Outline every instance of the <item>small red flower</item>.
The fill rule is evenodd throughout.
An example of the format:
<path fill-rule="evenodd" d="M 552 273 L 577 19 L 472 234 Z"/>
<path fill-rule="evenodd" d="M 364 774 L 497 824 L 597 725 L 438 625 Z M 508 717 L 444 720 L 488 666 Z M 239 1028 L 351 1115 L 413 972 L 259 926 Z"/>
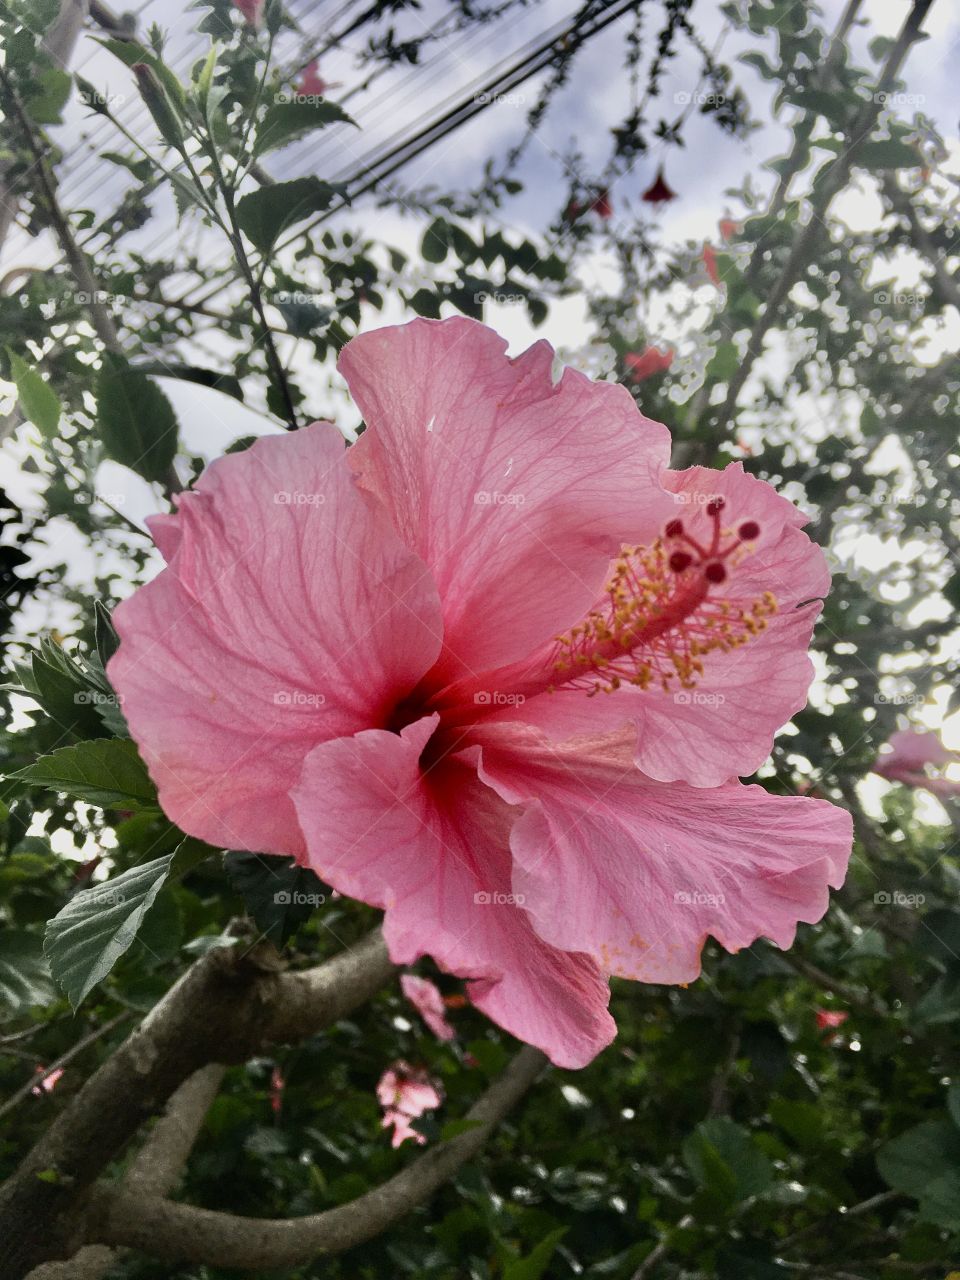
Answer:
<path fill-rule="evenodd" d="M 718 267 L 716 250 L 710 244 L 705 244 L 702 253 L 702 259 L 708 276 L 713 284 L 719 289 L 721 286 Z"/>
<path fill-rule="evenodd" d="M 830 1010 L 823 1010 L 821 1009 L 816 1011 L 816 1025 L 819 1030 L 823 1030 L 836 1029 L 845 1023 L 850 1016 L 846 1011 Z"/>
<path fill-rule="evenodd" d="M 612 204 L 610 200 L 609 193 L 606 189 L 602 189 L 597 194 L 590 204 L 590 210 L 594 212 L 600 217 L 605 220 L 611 219 L 613 212 Z"/>
<path fill-rule="evenodd" d="M 285 1086 L 285 1078 L 279 1065 L 275 1065 L 271 1074 L 269 1096 L 271 1110 L 278 1117 L 282 1109 L 283 1093 Z"/>
<path fill-rule="evenodd" d="M 247 23 L 255 28 L 259 28 L 262 21 L 265 0 L 233 0 L 234 7 L 240 11 Z"/>
<path fill-rule="evenodd" d="M 670 188 L 664 177 L 662 165 L 660 166 L 652 184 L 641 196 L 642 201 L 653 204 L 658 204 L 670 201 L 677 198 L 677 193 Z"/>
<path fill-rule="evenodd" d="M 719 230 L 721 235 L 725 242 L 731 241 L 739 232 L 741 228 L 741 224 L 735 220 L 724 218 L 719 221 Z"/>
<path fill-rule="evenodd" d="M 323 96 L 328 93 L 330 89 L 339 87 L 340 82 L 328 82 L 320 75 L 317 58 L 313 60 L 304 67 L 296 84 L 297 91 L 301 94 L 315 96 Z"/>
<path fill-rule="evenodd" d="M 670 368 L 675 354 L 671 349 L 663 350 L 655 346 L 649 346 L 641 353 L 630 352 L 624 356 L 624 363 L 631 381 L 640 382 L 665 371 Z"/>

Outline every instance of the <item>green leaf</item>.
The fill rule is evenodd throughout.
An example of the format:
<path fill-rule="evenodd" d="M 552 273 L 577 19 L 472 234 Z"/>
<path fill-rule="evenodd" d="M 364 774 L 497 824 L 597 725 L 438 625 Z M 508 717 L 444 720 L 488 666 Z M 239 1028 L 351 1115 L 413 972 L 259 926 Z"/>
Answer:
<path fill-rule="evenodd" d="M 727 1117 L 720 1116 L 703 1121 L 684 1143 L 682 1149 L 683 1159 L 696 1180 L 706 1188 L 738 1201 L 760 1194 L 769 1188 L 773 1180 L 773 1168 L 769 1160 L 754 1144 L 748 1131 Z"/>
<path fill-rule="evenodd" d="M 919 1210 L 919 1218 L 953 1230 L 960 1228 L 960 1171 L 953 1169 L 933 1179 L 929 1184 L 920 1199 Z"/>
<path fill-rule="evenodd" d="M 119 645 L 119 637 L 113 624 L 110 613 L 102 601 L 96 600 L 94 606 L 94 636 L 97 653 L 104 668 L 116 651 Z"/>
<path fill-rule="evenodd" d="M 134 744 L 128 739 L 94 739 L 63 748 L 40 758 L 34 764 L 6 776 L 37 786 L 41 786 L 105 808 L 133 809 L 157 806 L 156 791 Z"/>
<path fill-rule="evenodd" d="M 930 1120 L 921 1123 L 905 1131 L 881 1147 L 877 1154 L 877 1166 L 882 1177 L 890 1187 L 918 1198 L 922 1196 L 932 1182 L 956 1169 L 960 1162 L 960 1131 L 947 1120 Z"/>
<path fill-rule="evenodd" d="M 219 391 L 239 401 L 244 399 L 242 385 L 239 379 L 232 373 L 220 372 L 197 365 L 173 363 L 162 361 L 152 361 L 142 362 L 138 360 L 135 367 L 138 372 L 153 376 L 161 376 L 189 382 Z"/>
<path fill-rule="evenodd" d="M 569 1228 L 561 1227 L 551 1232 L 543 1238 L 525 1258 L 508 1261 L 504 1267 L 503 1274 L 504 1280 L 539 1280 L 543 1277 L 560 1241 Z"/>
<path fill-rule="evenodd" d="M 99 373 L 96 392 L 99 430 L 106 451 L 111 458 L 129 467 L 147 480 L 161 482 L 168 479 L 177 450 L 178 431 L 175 413 L 165 394 L 148 377 L 117 357 L 106 357 Z"/>
<path fill-rule="evenodd" d="M 256 150 L 258 155 L 287 145 L 301 138 L 315 129 L 337 122 L 355 124 L 351 117 L 338 105 L 323 99 L 298 101 L 277 101 L 268 108 L 258 131 Z"/>
<path fill-rule="evenodd" d="M 310 869 L 299 866 L 290 859 L 247 852 L 229 851 L 225 860 L 225 868 L 235 890 L 242 898 L 248 912 L 266 937 L 279 948 L 325 899 L 325 887 Z"/>
<path fill-rule="evenodd" d="M 877 141 L 867 141 L 856 151 L 855 165 L 874 171 L 901 168 L 919 168 L 923 162 L 917 151 L 911 146 L 895 139 L 888 139 Z"/>
<path fill-rule="evenodd" d="M 16 353 L 8 348 L 7 350 L 12 376 L 17 388 L 19 402 L 26 418 L 37 426 L 43 435 L 49 438 L 55 437 L 62 410 L 59 399 L 49 384 Z"/>
<path fill-rule="evenodd" d="M 450 247 L 450 226 L 443 218 L 436 218 L 427 228 L 424 234 L 421 246 L 421 252 L 424 259 L 432 263 L 442 263 L 446 257 Z"/>
<path fill-rule="evenodd" d="M 56 993 L 39 936 L 22 930 L 4 928 L 0 935 L 0 1007 L 5 1013 L 15 1015 L 34 1007 L 47 1004 Z"/>
<path fill-rule="evenodd" d="M 63 109 L 69 98 L 73 82 L 71 75 L 56 67 L 50 66 L 39 73 L 25 98 L 25 105 L 32 120 L 39 125 L 60 124 Z"/>
<path fill-rule="evenodd" d="M 105 978 L 121 955 L 131 946 L 147 913 L 168 876 L 175 854 L 171 853 L 127 871 L 107 881 L 75 894 L 70 901 L 47 925 L 44 948 L 54 978 L 67 995 L 75 1011 L 94 986 Z"/>
<path fill-rule="evenodd" d="M 243 197 L 236 206 L 237 223 L 261 254 L 267 254 L 284 230 L 314 213 L 328 208 L 336 192 L 335 188 L 313 176 L 262 187 Z"/>

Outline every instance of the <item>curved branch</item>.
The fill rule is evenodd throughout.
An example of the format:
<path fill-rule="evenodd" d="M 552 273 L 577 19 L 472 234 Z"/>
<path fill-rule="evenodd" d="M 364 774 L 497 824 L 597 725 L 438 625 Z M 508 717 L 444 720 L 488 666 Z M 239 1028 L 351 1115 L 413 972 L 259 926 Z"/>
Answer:
<path fill-rule="evenodd" d="M 493 1130 L 544 1070 L 547 1060 L 541 1052 L 528 1046 L 523 1049 L 466 1115 L 475 1127 L 429 1150 L 388 1181 L 347 1204 L 314 1215 L 287 1220 L 245 1218 L 155 1198 L 146 1200 L 125 1190 L 96 1187 L 91 1196 L 87 1236 L 90 1242 L 131 1247 L 170 1261 L 184 1261 L 216 1267 L 263 1271 L 300 1266 L 319 1256 L 341 1252 L 372 1238 L 426 1199 L 481 1149 Z"/>
<path fill-rule="evenodd" d="M 19 1280 L 40 1262 L 72 1256 L 83 1243 L 83 1197 L 103 1169 L 122 1152 L 143 1122 L 158 1112 L 187 1077 L 210 1063 L 241 1063 L 275 1043 L 303 1041 L 363 1003 L 382 987 L 394 969 L 378 929 L 354 947 L 317 968 L 300 973 L 281 972 L 279 954 L 269 944 L 244 953 L 232 948 L 215 948 L 188 970 L 141 1024 L 80 1089 L 0 1191 L 0 1272 L 6 1280 Z"/>
<path fill-rule="evenodd" d="M 141 1196 L 169 1194 L 176 1186 L 207 1113 L 219 1089 L 225 1070 L 220 1064 L 211 1064 L 193 1075 L 178 1089 L 130 1165 L 123 1181 L 125 1191 Z M 117 1261 L 117 1250 L 100 1245 L 90 1245 L 83 1248 L 70 1260 L 43 1264 L 30 1273 L 28 1280 L 101 1280 Z"/>

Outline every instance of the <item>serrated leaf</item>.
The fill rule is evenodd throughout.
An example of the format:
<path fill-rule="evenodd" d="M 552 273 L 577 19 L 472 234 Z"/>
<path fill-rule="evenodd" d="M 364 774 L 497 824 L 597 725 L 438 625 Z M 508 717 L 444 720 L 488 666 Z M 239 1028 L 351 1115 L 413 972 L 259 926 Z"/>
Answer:
<path fill-rule="evenodd" d="M 328 208 L 336 192 L 335 188 L 315 177 L 311 176 L 265 186 L 244 196 L 238 203 L 236 209 L 237 222 L 244 233 L 262 254 L 266 254 L 287 228 L 314 213 Z"/>
<path fill-rule="evenodd" d="M 105 808 L 133 809 L 157 806 L 156 791 L 133 742 L 125 739 L 95 739 L 60 749 L 40 758 L 34 764 L 6 776 L 36 786 L 44 787 Z"/>
<path fill-rule="evenodd" d="M 323 99 L 311 101 L 276 102 L 269 107 L 258 130 L 256 149 L 258 155 L 288 145 L 314 130 L 336 122 L 355 124 L 351 117 L 338 105 Z"/>
<path fill-rule="evenodd" d="M 68 997 L 75 1011 L 93 987 L 107 976 L 120 956 L 131 946 L 144 919 L 168 876 L 175 852 L 126 871 L 106 882 L 76 893 L 70 901 L 47 925 L 44 947 L 52 975 Z"/>
<path fill-rule="evenodd" d="M 108 455 L 150 481 L 163 481 L 168 478 L 177 450 L 178 431 L 176 415 L 169 400 L 155 383 L 121 359 L 106 358 L 98 375 L 96 396 L 100 435 Z"/>
<path fill-rule="evenodd" d="M 59 399 L 54 391 L 38 372 L 30 367 L 18 354 L 8 348 L 8 355 L 13 379 L 17 387 L 18 399 L 25 416 L 31 422 L 48 438 L 55 437 L 62 410 Z"/>
<path fill-rule="evenodd" d="M 9 1015 L 16 1015 L 30 1008 L 46 1004 L 56 992 L 39 936 L 23 930 L 4 928 L 0 935 L 0 1007 Z"/>

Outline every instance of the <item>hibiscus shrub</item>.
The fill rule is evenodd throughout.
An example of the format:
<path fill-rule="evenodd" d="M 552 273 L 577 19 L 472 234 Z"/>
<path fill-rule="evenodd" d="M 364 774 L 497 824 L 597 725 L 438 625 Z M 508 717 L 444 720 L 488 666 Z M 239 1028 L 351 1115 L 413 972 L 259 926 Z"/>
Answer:
<path fill-rule="evenodd" d="M 797 115 L 772 197 L 742 187 L 713 244 L 671 243 L 658 220 L 683 191 L 668 162 L 690 115 L 652 131 L 637 110 L 615 129 L 609 163 L 560 192 L 552 233 L 503 233 L 522 145 L 468 198 L 406 193 L 424 223 L 421 260 L 348 227 L 350 190 L 287 160 L 279 182 L 264 167 L 352 121 L 281 3 L 200 4 L 201 57 L 178 79 L 162 31 L 118 30 L 107 43 L 153 123 L 139 154 L 107 156 L 134 176 L 108 250 L 81 252 L 85 214 L 61 208 L 47 136 L 73 86 L 42 43 L 50 13 L 3 12 L 3 99 L 15 127 L 6 176 L 35 228 L 53 228 L 64 260 L 0 303 L 2 373 L 16 391 L 11 448 L 44 494 L 35 516 L 6 506 L 4 807 L 0 816 L 0 1072 L 8 1097 L 0 1149 L 0 1273 L 16 1280 L 50 1261 L 86 1277 L 363 1276 L 766 1280 L 794 1276 L 939 1276 L 960 1263 L 960 913 L 957 908 L 958 757 L 930 727 L 954 710 L 957 581 L 956 361 L 930 338 L 959 300 L 944 264 L 956 243 L 944 149 L 928 119 L 901 120 L 894 91 L 928 5 L 915 3 L 896 42 L 874 44 L 867 68 L 802 5 L 726 6 L 752 71 Z M 170 314 L 167 277 L 206 278 L 207 258 L 147 261 L 131 240 L 158 186 L 243 284 L 221 321 L 218 368 L 202 368 L 201 305 Z M 549 331 L 554 298 L 579 292 L 594 340 L 560 358 L 546 340 L 515 350 L 481 319 L 485 300 L 513 296 Z M 248 397 L 261 424 L 215 458 L 196 456 L 159 377 L 192 382 L 197 405 Z M 648 75 L 654 100 L 678 40 L 689 35 L 718 100 L 701 113 L 733 140 L 750 128 L 735 72 L 704 53 L 680 6 L 669 6 Z M 154 512 L 142 527 L 104 487 L 103 460 L 134 473 Z M 832 201 L 867 181 L 885 213 L 867 232 L 843 223 Z M 884 284 L 907 253 L 922 266 L 914 311 L 890 316 Z M 47 555 L 62 532 L 102 558 L 85 581 Z M 531 131 L 571 74 L 574 39 L 557 48 Z M 417 58 L 390 27 L 367 59 Z M 77 78 L 88 108 L 117 127 L 109 97 Z M 597 285 L 596 250 L 620 263 L 614 292 Z M 58 631 L 20 608 L 28 581 Z M 625 60 L 636 77 L 643 41 L 636 27 Z M 309 374 L 335 353 L 328 384 Z"/>

